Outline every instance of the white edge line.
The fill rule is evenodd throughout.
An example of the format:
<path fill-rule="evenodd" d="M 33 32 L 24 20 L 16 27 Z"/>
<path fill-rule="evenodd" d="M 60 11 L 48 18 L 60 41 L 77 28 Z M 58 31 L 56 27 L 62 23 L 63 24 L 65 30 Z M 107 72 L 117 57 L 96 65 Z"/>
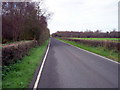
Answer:
<path fill-rule="evenodd" d="M 45 62 L 49 49 L 50 45 L 51 39 L 50 39 L 48 47 L 45 55 L 42 63 L 38 74 L 37 77 L 37 78 L 34 85 L 33 90 L 36 90 L 38 85 L 38 83 L 40 79 L 41 75 Z"/>
<path fill-rule="evenodd" d="M 72 46 L 77 48 L 78 49 L 79 49 L 92 54 L 98 56 L 107 60 L 115 63 L 120 64 L 119 62 L 113 60 L 100 55 L 94 53 L 81 48 L 75 46 L 64 42 L 65 41 L 58 40 L 64 43 Z"/>

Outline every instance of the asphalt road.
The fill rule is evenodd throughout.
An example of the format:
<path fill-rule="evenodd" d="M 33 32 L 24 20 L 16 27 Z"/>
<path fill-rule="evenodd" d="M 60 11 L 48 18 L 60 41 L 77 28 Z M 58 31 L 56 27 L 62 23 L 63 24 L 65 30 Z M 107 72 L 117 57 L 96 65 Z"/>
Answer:
<path fill-rule="evenodd" d="M 42 73 L 41 77 L 38 84 L 38 88 L 118 88 L 118 64 L 110 61 L 108 60 L 92 54 L 82 50 L 83 49 L 79 49 L 52 38 L 51 40 L 50 47 L 46 60 Z"/>

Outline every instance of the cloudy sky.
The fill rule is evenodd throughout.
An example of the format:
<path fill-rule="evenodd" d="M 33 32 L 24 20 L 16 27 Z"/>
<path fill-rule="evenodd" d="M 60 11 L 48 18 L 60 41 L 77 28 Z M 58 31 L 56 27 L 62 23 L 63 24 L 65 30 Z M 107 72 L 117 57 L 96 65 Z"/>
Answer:
<path fill-rule="evenodd" d="M 114 29 L 114 28 L 118 29 L 118 4 L 119 0 L 45 0 L 45 4 L 49 11 L 53 12 L 54 13 L 51 19 L 52 20 L 49 20 L 48 26 L 52 34 L 53 33 L 57 31 L 86 31 L 87 29 L 90 30 L 94 31 L 98 29 L 104 31 L 110 31 Z"/>

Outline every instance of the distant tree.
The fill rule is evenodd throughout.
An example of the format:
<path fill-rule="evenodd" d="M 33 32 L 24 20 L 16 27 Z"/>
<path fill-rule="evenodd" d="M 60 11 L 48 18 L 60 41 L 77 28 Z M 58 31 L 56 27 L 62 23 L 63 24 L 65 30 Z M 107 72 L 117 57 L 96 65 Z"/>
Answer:
<path fill-rule="evenodd" d="M 72 37 L 85 38 L 120 38 L 120 32 L 118 31 L 104 32 L 100 31 L 102 30 L 93 31 L 95 32 L 88 30 L 84 32 L 75 32 L 71 31 L 73 32 L 67 31 L 68 32 L 64 31 L 59 31 L 55 33 L 52 34 L 53 37 Z"/>

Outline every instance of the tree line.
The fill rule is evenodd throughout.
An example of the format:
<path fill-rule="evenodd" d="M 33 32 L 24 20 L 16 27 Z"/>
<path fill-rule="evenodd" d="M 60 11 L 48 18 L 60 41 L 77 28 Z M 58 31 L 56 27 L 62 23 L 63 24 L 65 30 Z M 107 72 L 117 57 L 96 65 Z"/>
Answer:
<path fill-rule="evenodd" d="M 50 13 L 47 12 L 49 11 L 44 11 L 41 6 L 42 1 L 38 2 L 2 2 L 2 43 L 18 41 L 23 40 L 37 40 L 40 45 L 42 43 L 50 37 L 50 32 L 48 28 L 47 27 L 47 23 L 49 16 L 50 18 Z"/>
<path fill-rule="evenodd" d="M 102 32 L 99 30 L 95 31 L 87 31 L 81 32 L 67 31 L 59 31 L 55 33 L 52 34 L 53 37 L 70 37 L 83 38 L 120 38 L 120 31 L 112 30 L 114 31 L 107 32 L 109 31 L 105 32 Z"/>

